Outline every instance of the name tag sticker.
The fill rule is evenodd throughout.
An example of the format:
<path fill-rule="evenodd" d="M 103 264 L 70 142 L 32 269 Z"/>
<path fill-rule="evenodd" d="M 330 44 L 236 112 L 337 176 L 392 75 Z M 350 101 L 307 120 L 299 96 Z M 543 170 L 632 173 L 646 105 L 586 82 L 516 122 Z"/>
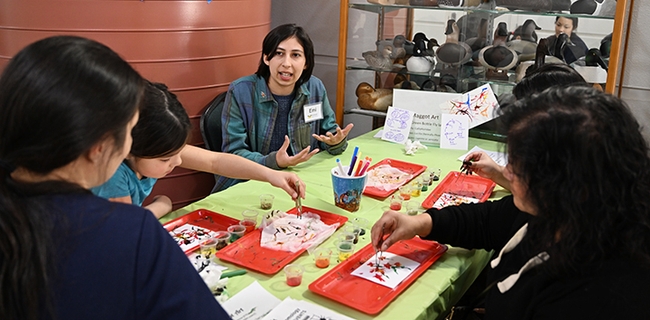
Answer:
<path fill-rule="evenodd" d="M 317 103 L 304 105 L 304 121 L 307 123 L 317 120 L 323 119 L 322 105 L 322 101 Z"/>

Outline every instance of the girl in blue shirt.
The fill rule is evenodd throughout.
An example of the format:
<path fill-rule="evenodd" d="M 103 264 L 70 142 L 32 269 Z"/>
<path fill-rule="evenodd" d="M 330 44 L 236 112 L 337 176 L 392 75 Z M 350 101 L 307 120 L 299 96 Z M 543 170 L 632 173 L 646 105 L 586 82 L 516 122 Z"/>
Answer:
<path fill-rule="evenodd" d="M 143 201 L 151 192 L 156 181 L 168 174 L 177 166 L 239 179 L 250 179 L 270 182 L 274 186 L 282 188 L 293 198 L 299 196 L 304 197 L 304 183 L 293 173 L 275 171 L 238 156 L 210 151 L 187 144 L 191 128 L 190 120 L 185 110 L 174 94 L 170 92 L 164 84 L 149 82 L 146 87 L 139 120 L 132 133 L 134 141 L 130 153 L 112 178 L 104 184 L 91 190 L 97 195 L 113 201 L 142 205 Z M 172 210 L 172 201 L 166 195 L 157 195 L 147 207 L 158 219 Z M 299 181 L 302 185 L 300 196 L 294 189 L 295 181 Z"/>

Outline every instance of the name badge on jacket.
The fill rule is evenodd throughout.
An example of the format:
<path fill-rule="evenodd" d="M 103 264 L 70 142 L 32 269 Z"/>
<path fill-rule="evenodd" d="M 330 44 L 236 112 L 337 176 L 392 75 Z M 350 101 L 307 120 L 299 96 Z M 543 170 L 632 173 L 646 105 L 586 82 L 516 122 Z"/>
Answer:
<path fill-rule="evenodd" d="M 303 110 L 304 108 L 304 121 L 307 123 L 317 120 L 323 119 L 322 105 L 322 101 L 317 103 L 304 105 Z"/>

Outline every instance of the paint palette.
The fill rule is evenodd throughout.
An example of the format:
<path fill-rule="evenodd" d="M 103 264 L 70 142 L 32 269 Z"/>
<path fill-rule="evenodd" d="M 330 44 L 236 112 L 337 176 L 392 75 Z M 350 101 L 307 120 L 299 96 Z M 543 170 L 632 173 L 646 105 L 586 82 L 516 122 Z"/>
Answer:
<path fill-rule="evenodd" d="M 393 186 L 388 190 L 370 186 L 366 186 L 363 194 L 379 198 L 385 198 L 389 196 L 403 185 L 409 182 L 426 170 L 427 167 L 422 165 L 411 163 L 394 159 L 386 158 L 368 168 L 368 179 L 370 179 L 370 172 L 376 168 L 383 165 L 387 165 L 409 174 L 409 178 L 408 178 L 391 185 Z"/>
<path fill-rule="evenodd" d="M 432 208 L 439 208 L 450 205 L 456 205 L 463 203 L 483 202 L 488 199 L 496 185 L 496 183 L 491 180 L 474 175 L 469 175 L 456 171 L 452 171 L 442 180 L 423 202 L 421 206 L 427 209 Z"/>
<path fill-rule="evenodd" d="M 191 252 L 199 248 L 199 242 L 204 238 L 208 237 L 218 231 L 226 231 L 229 226 L 239 224 L 239 220 L 214 212 L 204 209 L 199 209 L 177 218 L 166 223 L 163 226 L 177 241 L 186 254 Z"/>
<path fill-rule="evenodd" d="M 260 243 L 262 230 L 259 227 L 216 253 L 216 257 L 224 261 L 230 262 L 246 268 L 252 270 L 271 275 L 276 273 L 303 253 L 305 249 L 296 252 L 282 251 L 261 247 Z M 303 212 L 309 212 L 318 214 L 324 223 L 330 225 L 338 222 L 340 228 L 348 219 L 347 217 L 303 206 Z M 286 213 L 297 214 L 297 209 L 293 208 Z"/>
<path fill-rule="evenodd" d="M 442 255 L 447 250 L 447 246 L 431 241 L 422 240 L 416 237 L 412 239 L 398 242 L 389 248 L 386 252 L 401 256 L 419 263 L 418 267 L 393 289 L 385 286 L 351 274 L 370 259 L 374 259 L 375 251 L 371 244 L 367 245 L 309 285 L 309 290 L 313 292 L 370 315 L 376 315 L 400 294 L 404 291 Z"/>

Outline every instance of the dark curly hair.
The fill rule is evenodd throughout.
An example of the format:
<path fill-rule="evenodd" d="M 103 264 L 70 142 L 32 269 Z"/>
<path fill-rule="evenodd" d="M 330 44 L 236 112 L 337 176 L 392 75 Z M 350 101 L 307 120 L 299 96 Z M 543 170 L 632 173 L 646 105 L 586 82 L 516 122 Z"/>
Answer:
<path fill-rule="evenodd" d="M 589 87 L 572 86 L 566 88 L 554 87 L 515 103 L 504 110 L 501 120 L 507 130 L 506 145 L 510 164 L 514 173 L 528 188 L 526 195 L 538 212 L 529 225 L 530 242 L 536 252 L 545 251 L 552 257 L 546 265 L 554 273 L 571 273 L 581 266 L 609 259 L 625 258 L 650 265 L 650 161 L 647 144 L 641 134 L 639 125 L 624 102 L 617 98 Z"/>

